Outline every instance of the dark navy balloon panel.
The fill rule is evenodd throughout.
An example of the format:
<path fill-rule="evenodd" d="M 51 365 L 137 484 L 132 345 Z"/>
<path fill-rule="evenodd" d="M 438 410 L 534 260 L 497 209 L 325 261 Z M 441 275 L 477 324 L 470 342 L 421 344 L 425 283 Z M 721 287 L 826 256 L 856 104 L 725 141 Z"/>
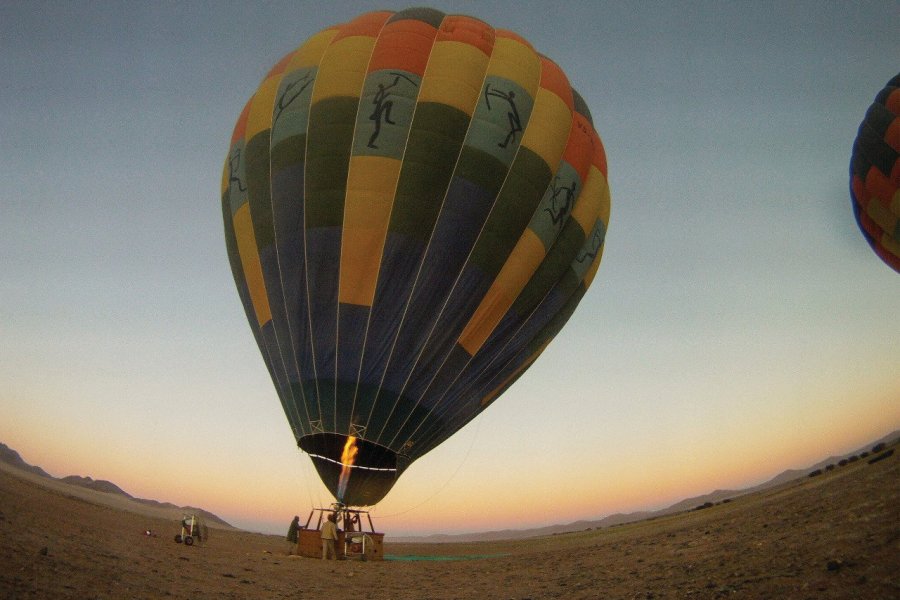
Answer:
<path fill-rule="evenodd" d="M 850 168 L 850 190 L 854 214 L 861 231 L 876 254 L 895 271 L 900 272 L 900 190 L 900 109 L 900 74 L 897 74 L 877 95 L 860 126 L 853 147 Z"/>
<path fill-rule="evenodd" d="M 472 419 L 518 379 L 565 324 L 597 272 L 609 217 L 606 157 L 585 103 L 561 69 L 513 32 L 496 30 L 478 19 L 419 8 L 399 12 L 375 11 L 316 34 L 270 69 L 238 120 L 223 170 L 222 200 L 226 245 L 239 296 L 299 447 L 308 453 L 326 486 L 338 500 L 354 506 L 377 504 L 408 466 Z M 356 454 L 350 466 L 346 448 L 353 442 Z"/>

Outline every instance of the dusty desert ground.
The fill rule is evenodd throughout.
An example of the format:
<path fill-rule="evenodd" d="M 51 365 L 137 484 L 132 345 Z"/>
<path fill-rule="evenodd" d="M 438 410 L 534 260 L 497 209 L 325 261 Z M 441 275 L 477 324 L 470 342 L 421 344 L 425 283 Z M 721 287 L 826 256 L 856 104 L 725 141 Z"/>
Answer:
<path fill-rule="evenodd" d="M 897 600 L 900 596 L 900 458 L 896 455 L 871 465 L 862 460 L 813 478 L 806 478 L 701 510 L 612 528 L 515 541 L 459 544 L 390 544 L 389 531 L 385 546 L 386 554 L 438 556 L 493 555 L 487 558 L 446 561 L 331 562 L 287 556 L 283 538 L 234 530 L 213 530 L 206 544 L 190 547 L 173 542 L 176 526 L 171 519 L 124 504 L 98 501 L 98 497 L 50 484 L 11 468 L 0 469 L 0 598 L 106 598 L 224 598 L 503 599 L 593 598 L 612 599 L 748 598 Z M 160 532 L 156 538 L 143 535 L 147 528 Z"/>

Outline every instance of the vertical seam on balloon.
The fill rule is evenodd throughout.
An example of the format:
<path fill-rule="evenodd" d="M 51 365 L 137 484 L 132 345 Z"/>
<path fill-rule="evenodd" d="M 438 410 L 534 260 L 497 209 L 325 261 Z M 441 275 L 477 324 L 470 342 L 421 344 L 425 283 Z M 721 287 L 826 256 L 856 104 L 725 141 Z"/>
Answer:
<path fill-rule="evenodd" d="M 466 264 L 468 263 L 468 257 L 460 269 L 447 297 L 437 314 L 420 351 L 419 352 L 416 357 L 412 367 L 406 377 L 400 391 L 399 398 L 405 390 L 419 362 L 419 360 L 424 352 L 442 314 L 449 300 L 452 295 L 458 281 L 461 276 Z M 425 261 L 427 258 L 434 232 L 438 225 L 440 220 L 440 216 L 443 210 L 449 191 L 449 185 L 451 185 L 459 164 L 459 158 L 466 147 L 465 140 L 471 130 L 478 104 L 480 101 L 480 93 L 479 95 L 479 100 L 472 115 L 460 153 L 454 166 L 453 172 L 450 179 L 450 184 L 448 184 L 448 189 L 445 193 L 441 208 L 435 223 L 435 227 L 432 231 L 432 236 L 429 240 L 428 246 L 427 246 L 414 283 L 413 289 L 410 295 L 410 300 L 415 292 L 418 278 Z M 416 408 L 418 407 L 422 398 L 421 396 L 416 402 L 404 421 L 397 430 L 397 432 L 388 444 L 385 444 L 389 447 L 395 441 L 396 437 L 406 424 Z M 502 184 L 494 197 L 491 210 L 485 220 L 486 221 L 492 211 L 497 199 L 503 187 Z M 488 63 L 482 81 L 481 88 L 483 89 L 487 79 L 490 63 Z M 516 153 L 510 163 L 510 168 L 518 154 L 521 144 L 516 148 Z M 384 426 L 383 426 L 378 438 L 380 442 L 380 438 L 384 431 Z M 404 444 L 409 441 L 410 437 L 409 435 L 401 446 L 401 449 Z M 395 406 L 392 408 L 391 415 L 395 411 L 397 402 L 395 402 Z M 510 169 L 508 169 L 507 172 L 506 177 L 508 177 Z M 479 237 L 484 225 L 482 223 L 482 228 L 479 232 Z M 492 45 L 492 56 L 494 48 Z M 505 185 L 506 178 L 505 177 L 504 183 Z M 398 338 L 399 336 L 399 328 L 398 330 Z M 470 250 L 470 256 L 471 254 L 471 248 Z M 400 327 L 402 328 L 402 322 Z M 527 129 L 527 124 L 525 128 Z"/>
<path fill-rule="evenodd" d="M 310 292 L 309 275 L 308 233 L 306 229 L 306 214 L 308 203 L 308 184 L 309 180 L 307 176 L 309 143 L 310 137 L 309 133 L 313 109 L 315 105 L 312 100 L 321 75 L 321 67 L 338 34 L 329 40 L 328 45 L 322 53 L 316 66 L 317 74 L 310 91 L 310 101 L 309 114 L 306 125 L 306 134 L 304 143 L 303 184 L 303 194 L 304 198 L 303 211 L 303 225 L 304 233 L 303 238 L 304 284 L 306 288 L 306 305 L 309 346 L 310 350 L 309 354 L 312 368 L 316 394 L 316 400 L 318 411 L 318 420 L 321 429 L 323 419 L 321 399 L 319 387 L 315 347 L 315 338 L 313 334 L 311 299 Z M 347 25 L 342 24 L 339 31 Z"/>
<path fill-rule="evenodd" d="M 367 320 L 365 337 L 357 380 L 357 392 L 363 369 L 368 341 L 368 333 L 378 296 L 377 291 L 383 265 L 385 248 L 387 244 L 387 237 L 390 233 L 389 226 L 385 234 L 385 243 L 382 247 L 382 255 L 379 264 L 379 271 L 376 281 L 375 293 Z M 402 176 L 402 166 L 405 161 L 416 115 L 418 111 L 422 87 L 421 84 L 416 95 L 416 100 L 410 120 L 410 126 L 407 132 L 406 140 L 401 157 L 401 167 L 394 190 L 394 199 L 388 219 L 389 224 L 396 206 L 396 198 L 400 180 Z M 391 348 L 384 370 L 379 381 L 366 423 L 367 431 L 379 400 L 387 369 L 399 332 L 399 328 Z M 440 30 L 449 15 L 444 14 L 440 23 L 436 29 L 435 37 L 431 46 L 422 77 L 423 83 L 430 63 Z M 354 393 L 354 402 L 357 397 Z"/>
<path fill-rule="evenodd" d="M 435 404 L 432 410 L 429 414 L 436 413 L 438 417 L 442 417 L 452 410 L 453 406 L 449 405 L 440 408 L 442 409 L 435 411 L 443 401 L 452 386 L 466 370 L 474 359 L 475 354 L 469 358 L 469 359 L 454 379 L 452 383 L 448 386 L 444 393 L 441 397 Z M 426 442 L 430 443 L 429 440 L 433 438 L 437 433 L 432 434 L 431 432 L 435 429 L 436 425 L 433 423 L 425 430 L 426 436 L 420 440 L 426 446 L 423 446 L 427 448 Z M 427 393 L 441 369 L 439 368 L 431 382 L 429 382 L 429 386 L 426 388 L 425 393 Z M 457 409 L 453 416 L 454 419 L 465 407 L 461 405 L 457 407 Z M 549 289 L 545 297 L 554 289 L 556 288 L 558 282 L 557 280 Z M 516 331 L 517 332 L 530 320 L 530 314 Z M 560 165 L 562 165 L 565 160 L 564 158 L 565 154 L 564 153 L 557 166 L 557 173 Z M 590 228 L 590 231 L 586 232 L 586 234 L 592 232 L 596 227 L 596 223 L 599 218 L 599 215 L 594 222 L 594 226 Z M 566 218 L 566 222 L 571 221 L 574 210 L 569 213 Z M 513 338 L 515 333 L 508 339 L 506 344 L 504 344 L 503 349 L 505 349 Z M 573 113 L 572 130 L 576 126 L 575 119 L 574 110 Z M 415 433 L 410 434 L 410 439 L 420 428 L 421 430 L 421 425 L 424 425 L 424 419 L 422 424 L 421 422 L 419 429 L 418 427 Z M 487 366 L 479 372 L 479 375 L 487 371 Z M 494 363 L 497 355 L 492 359 L 488 366 Z M 561 276 L 562 278 L 568 271 L 568 269 L 563 272 Z M 554 243 L 559 237 L 558 233 L 554 239 Z M 449 352 L 441 366 L 446 362 L 446 358 L 449 357 Z M 543 301 L 543 300 L 537 304 L 537 307 L 541 305 Z M 546 256 L 550 254 L 549 253 L 545 254 L 544 260 L 546 260 Z M 482 411 L 479 410 L 472 418 Z M 584 186 L 582 186 L 581 192 L 585 191 L 584 190 Z M 458 392 L 457 395 L 464 395 Z M 536 210 L 540 208 L 539 204 Z M 572 134 L 570 132 L 570 140 Z M 568 148 L 568 140 L 566 146 Z M 560 227 L 560 234 L 562 230 Z M 581 193 L 579 195 L 581 198 Z"/>
<path fill-rule="evenodd" d="M 261 351 L 264 355 L 265 362 L 280 401 L 284 406 L 286 394 L 284 386 L 284 379 L 280 378 L 279 374 L 283 373 L 285 378 L 287 374 L 280 352 L 275 355 L 269 345 L 263 323 L 259 324 L 259 316 L 256 311 L 256 305 L 252 304 L 255 317 L 255 326 L 259 336 L 258 341 L 262 343 Z M 272 331 L 275 336 L 275 345 L 278 350 L 277 335 L 271 311 L 271 303 L 269 299 L 269 290 L 266 284 L 261 258 L 255 232 L 251 207 L 251 191 L 248 186 L 246 193 L 246 201 L 239 206 L 247 205 L 247 216 L 250 226 L 250 232 L 253 237 L 253 245 L 257 255 L 256 263 L 258 266 L 266 301 L 270 308 L 270 320 Z M 248 109 L 252 111 L 253 104 L 259 100 L 259 92 L 269 79 L 268 73 L 260 83 L 248 103 Z M 241 176 L 246 182 L 248 175 L 246 160 L 241 160 L 238 167 Z M 245 131 L 242 137 L 245 152 L 249 144 L 250 139 Z M 241 261 L 241 268 L 246 282 L 246 273 L 243 269 L 243 261 Z M 286 414 L 287 420 L 291 423 L 291 416 Z M 257 136 L 262 132 L 256 132 Z"/>
<path fill-rule="evenodd" d="M 273 247 L 278 274 L 278 281 L 282 297 L 282 311 L 277 318 L 285 317 L 285 325 L 289 327 L 286 316 L 286 309 L 284 304 L 283 281 L 281 274 L 280 260 L 278 255 L 277 234 L 274 217 L 274 207 L 272 185 L 272 136 L 273 130 L 271 120 L 269 127 L 268 175 L 269 185 L 269 203 L 272 214 L 272 225 Z M 296 400 L 284 356 L 281 342 L 276 325 L 276 317 L 272 316 L 273 331 L 279 351 L 282 367 L 284 371 L 286 391 L 286 396 L 289 396 L 292 402 L 291 407 L 298 423 L 305 434 L 305 428 L 296 405 Z M 278 85 L 279 89 L 286 73 L 282 71 L 278 78 Z M 273 97 L 272 113 L 277 102 L 277 87 Z M 290 350 L 293 355 L 293 345 Z M 292 337 L 289 331 L 288 338 Z"/>
<path fill-rule="evenodd" d="M 382 244 L 381 254 L 381 258 L 378 263 L 378 272 L 375 277 L 375 288 L 371 305 L 368 308 L 366 320 L 366 325 L 364 330 L 354 391 L 351 409 L 351 420 L 353 412 L 356 410 L 356 405 L 366 352 L 371 321 L 377 295 L 377 289 L 383 263 L 384 253 L 389 231 L 386 227 L 385 232 L 385 238 Z M 410 125 L 407 130 L 406 139 L 400 159 L 401 170 L 394 185 L 394 200 L 391 204 L 391 209 L 387 220 L 389 225 L 391 215 L 393 214 L 402 166 L 412 129 L 412 124 L 415 118 L 416 111 L 418 107 L 418 98 L 421 91 L 421 85 L 416 94 L 416 101 L 413 106 L 413 110 L 410 119 Z M 366 418 L 366 423 L 364 430 L 368 429 L 377 399 L 376 393 L 376 399 L 373 403 Z M 375 46 L 377 46 L 377 39 L 374 47 L 373 45 L 373 56 Z M 354 129 L 354 139 L 356 132 Z M 367 75 L 366 79 L 368 79 L 368 68 Z M 432 42 L 432 49 L 434 45 Z"/>
<path fill-rule="evenodd" d="M 436 217 L 434 226 L 431 231 L 429 238 L 418 265 L 409 296 L 406 301 L 399 325 L 393 341 L 387 362 L 379 386 L 379 392 L 377 397 L 380 396 L 381 386 L 391 363 L 396 345 L 405 322 L 409 307 L 415 294 L 419 279 L 433 241 L 435 232 L 440 221 L 440 217 L 444 209 L 449 191 L 453 181 L 453 175 L 457 170 L 459 165 L 459 161 L 465 148 L 465 142 L 471 129 L 477 107 L 480 100 L 480 92 L 477 100 L 473 108 L 462 143 L 441 202 L 440 208 Z M 375 441 L 377 443 L 381 443 L 381 438 L 387 425 L 394 413 L 397 407 L 411 375 L 411 370 L 397 396 L 385 422 L 380 431 Z M 489 62 L 485 67 L 484 75 L 481 86 L 483 90 L 484 83 L 487 77 Z M 412 413 L 411 410 L 410 413 L 404 421 L 405 425 Z M 494 46 L 492 43 L 491 50 L 492 55 L 494 50 Z M 413 366 L 413 371 L 418 361 L 418 356 L 416 362 Z M 418 402 L 413 407 L 412 411 L 418 406 Z M 490 31 L 494 31 L 493 26 Z M 439 315 L 443 311 L 439 311 Z"/>
<path fill-rule="evenodd" d="M 571 264 L 562 272 L 560 276 L 548 290 L 541 299 L 523 320 L 512 334 L 508 338 L 506 342 L 497 352 L 487 365 L 479 372 L 478 377 L 487 372 L 490 366 L 494 364 L 501 354 L 512 342 L 521 330 L 532 321 L 531 320 L 545 301 L 554 291 L 572 268 Z M 591 238 L 591 233 L 595 231 L 599 223 L 604 223 L 601 217 L 602 211 L 601 209 L 594 218 L 593 224 L 585 234 L 585 240 L 582 244 L 582 248 L 588 243 Z M 497 373 L 490 381 L 494 381 L 497 375 L 502 374 L 504 369 L 516 359 L 515 355 L 506 360 L 506 361 Z M 591 264 L 599 263 L 602 255 L 602 250 L 605 244 L 601 244 L 595 257 Z M 549 324 L 549 321 L 529 339 L 534 340 Z M 459 407 L 457 411 L 451 416 L 451 420 L 457 418 L 463 407 Z M 585 276 L 581 278 L 580 282 L 586 285 L 586 275 L 590 270 L 590 266 L 585 272 Z M 452 407 L 448 405 L 440 416 L 443 416 L 449 413 Z M 462 391 L 458 391 L 456 395 L 464 395 Z M 463 390 L 473 389 L 471 385 Z M 484 409 L 482 408 L 476 412 L 476 415 Z M 566 222 L 572 221 L 571 215 Z M 576 255 L 580 252 L 580 248 Z"/>
<path fill-rule="evenodd" d="M 494 210 L 497 201 L 500 196 L 504 186 L 509 177 L 512 165 L 517 157 L 522 146 L 521 142 L 516 149 L 516 152 L 509 164 L 503 183 L 498 190 L 494 198 L 490 209 L 483 222 L 475 243 L 470 249 L 466 259 L 460 268 L 447 296 L 436 315 L 420 351 L 416 357 L 413 367 L 409 372 L 400 391 L 404 391 L 408 385 L 428 345 L 448 304 L 452 297 L 458 283 L 468 263 L 475 246 L 483 231 L 486 224 Z M 434 379 L 440 371 L 440 366 L 432 378 L 422 395 L 417 400 L 413 407 L 414 411 L 421 403 L 421 402 Z M 403 423 L 397 430 L 397 432 L 391 440 L 388 445 L 393 444 L 400 432 L 409 420 L 412 415 L 412 411 L 410 411 Z M 482 81 L 482 90 L 488 75 L 489 65 L 485 72 L 485 76 Z M 401 446 L 405 445 L 413 437 L 409 434 Z M 441 368 L 451 353 L 448 352 L 441 363 Z M 474 120 L 474 111 L 473 118 L 470 124 L 470 131 Z M 529 122 L 533 114 L 533 110 L 529 115 Z M 457 164 L 454 168 L 454 175 L 458 164 L 457 160 Z M 430 409 L 426 416 L 431 413 Z M 524 128 L 527 129 L 527 122 Z M 524 130 L 523 132 L 523 140 L 524 138 Z M 454 179 L 451 176 L 451 181 Z M 493 55 L 493 46 L 492 53 Z M 479 101 L 480 103 L 480 94 Z M 446 202 L 446 194 L 445 199 Z"/>
<path fill-rule="evenodd" d="M 333 429 L 336 433 L 337 429 L 338 408 L 337 405 L 337 390 L 335 384 L 333 406 Z M 336 319 L 336 323 L 335 325 L 336 329 L 335 333 L 337 334 L 337 317 L 339 314 L 339 308 L 340 302 L 339 293 L 340 279 L 339 281 L 340 257 L 338 257 L 338 289 L 336 290 L 338 294 L 334 308 Z M 335 350 L 334 381 L 337 382 L 337 341 L 336 339 L 334 348 Z M 357 23 L 361 17 L 363 17 L 375 14 L 373 11 L 359 16 L 350 23 Z M 321 393 L 318 388 L 318 371 L 316 371 L 317 379 L 317 383 L 316 381 L 318 395 L 321 396 Z M 341 247 L 340 251 L 342 251 L 343 243 L 343 231 L 341 231 Z M 327 51 L 327 49 L 320 62 L 320 66 L 324 62 Z M 349 168 L 349 163 L 351 154 L 348 154 L 348 170 Z M 349 149 L 352 154 L 352 140 Z M 345 181 L 345 199 L 346 197 L 346 179 Z M 313 352 L 313 358 L 315 361 L 315 352 Z M 364 87 L 365 77 L 363 77 L 363 85 Z M 357 96 L 357 103 L 361 99 Z M 329 50 L 333 45 L 329 44 Z M 360 94 L 361 96 L 362 87 L 360 89 Z M 311 321 L 311 311 L 310 313 L 310 323 Z M 311 335 L 311 340 L 315 337 Z M 309 139 L 307 135 L 307 144 Z M 306 181 L 304 177 L 304 186 Z M 342 214 L 342 219 L 345 217 Z M 354 128 L 354 134 L 355 132 L 355 126 Z M 371 53 L 370 58 L 371 60 Z"/>
<path fill-rule="evenodd" d="M 353 156 L 353 151 L 357 134 L 357 126 L 362 104 L 362 97 L 369 74 L 369 70 L 377 43 L 390 20 L 389 16 L 384 22 L 374 39 L 365 70 L 366 75 L 362 79 L 359 94 L 359 100 L 355 117 L 353 134 L 350 145 L 350 154 L 348 161 L 347 181 L 349 182 Z M 340 289 L 341 275 L 340 271 L 342 262 L 345 238 L 342 232 L 341 243 L 341 249 L 338 259 L 338 296 L 336 306 L 335 357 L 335 415 L 337 415 L 337 387 L 340 333 Z M 369 319 L 367 317 L 367 322 L 357 375 L 351 407 L 349 414 L 348 430 L 347 434 L 350 435 L 352 427 L 356 401 L 362 365 L 362 357 L 365 352 L 365 340 L 367 336 Z M 346 206 L 348 191 L 346 185 L 344 198 L 345 206 L 342 225 L 342 231 L 347 217 Z M 371 306 L 368 313 L 371 315 Z"/>
<path fill-rule="evenodd" d="M 418 364 L 438 324 L 438 323 L 455 291 L 461 277 L 469 263 L 473 252 L 484 231 L 486 225 L 494 211 L 498 201 L 509 178 L 512 167 L 522 148 L 522 143 L 520 142 L 512 159 L 509 164 L 503 183 L 499 188 L 494 197 L 490 210 L 485 217 L 474 243 L 470 249 L 468 254 L 457 275 L 428 333 L 427 338 L 415 360 L 414 366 L 404 383 L 403 389 L 405 389 L 409 382 L 413 371 Z M 449 351 L 445 353 L 440 365 L 425 388 L 422 394 L 415 402 L 414 408 L 418 407 L 436 377 L 440 372 L 453 350 L 454 344 Z M 389 443 L 393 444 L 397 436 L 412 414 L 411 411 L 407 418 Z M 522 140 L 534 114 L 533 108 L 528 118 L 528 122 L 523 129 L 522 134 Z M 401 446 L 409 442 L 413 434 L 409 434 Z M 487 78 L 487 68 L 485 72 L 485 77 L 482 83 L 482 89 Z M 426 418 L 433 412 L 434 406 L 426 414 Z M 541 89 L 539 83 L 537 90 Z"/>
<path fill-rule="evenodd" d="M 509 337 L 504 345 L 481 371 L 479 375 L 486 373 L 491 365 L 493 365 L 500 356 L 502 351 L 508 347 L 523 328 L 530 323 L 532 319 L 547 299 L 558 287 L 571 269 L 571 266 L 568 266 L 535 306 L 523 320 L 516 329 Z M 498 376 L 502 376 L 506 368 L 516 360 L 518 353 L 507 359 L 496 373 L 490 378 L 489 382 L 495 382 Z M 598 214 L 594 221 L 594 224 L 586 234 L 585 245 L 590 238 L 590 233 L 596 229 L 598 220 L 602 222 Z M 542 333 L 551 322 L 547 322 L 528 340 L 529 342 L 534 339 Z M 456 419 L 465 407 L 459 404 L 456 411 L 450 415 L 450 420 Z M 448 404 L 438 416 L 445 416 L 450 413 L 454 406 Z M 424 442 L 429 441 L 435 437 L 436 433 L 432 434 L 429 430 L 429 437 L 422 440 Z M 478 409 L 473 417 L 478 415 L 487 406 Z M 486 387 L 490 390 L 498 384 L 492 383 Z M 598 252 L 595 261 L 599 261 L 602 252 Z M 566 303 L 570 301 L 571 295 L 566 301 Z M 473 389 L 470 385 L 466 390 Z M 458 392 L 459 395 L 466 395 L 461 392 Z M 585 282 L 583 277 L 580 282 Z M 571 221 L 571 216 L 567 221 Z M 530 362 L 534 362 L 533 358 Z M 471 363 L 471 358 L 468 364 Z"/>
<path fill-rule="evenodd" d="M 565 224 L 571 221 L 575 213 L 575 209 L 578 203 L 586 198 L 584 195 L 586 189 L 589 189 L 587 182 L 591 175 L 590 166 L 584 180 L 579 187 L 578 196 L 572 208 L 566 216 L 563 225 L 559 227 L 553 238 L 550 249 L 546 251 L 540 264 L 544 263 L 549 255 L 552 248 L 556 243 L 565 228 Z M 490 367 L 494 364 L 496 360 L 508 346 L 521 327 L 525 325 L 530 317 L 526 317 L 516 330 L 496 352 L 489 362 L 476 373 L 473 380 L 478 380 L 480 376 L 487 372 Z M 468 369 L 478 352 L 476 351 L 467 361 L 444 391 L 440 398 L 434 404 L 436 409 L 443 401 L 447 394 L 456 382 Z M 573 116 L 573 122 L 570 130 L 569 141 L 567 141 L 566 147 L 567 149 L 577 127 L 576 119 Z M 436 411 L 436 417 L 441 418 L 453 409 L 449 405 L 441 410 Z M 565 163 L 572 164 L 565 160 L 565 151 L 563 156 L 560 160 L 557 172 L 559 172 L 561 166 Z M 512 310 L 512 306 L 504 313 L 503 318 Z M 516 296 L 518 298 L 526 287 L 523 287 Z M 536 208 L 536 212 L 541 209 L 540 204 Z M 591 231 L 596 227 L 596 219 Z M 551 286 L 551 290 L 555 287 L 555 283 Z M 531 222 L 526 230 L 530 229 Z M 589 231 L 585 233 L 586 236 L 591 232 Z M 486 341 L 490 339 L 490 333 L 489 335 Z M 425 433 L 430 433 L 427 429 Z M 599 136 L 597 136 L 599 144 Z"/>
<path fill-rule="evenodd" d="M 443 416 L 449 411 L 449 407 L 446 407 L 442 410 L 437 410 L 443 401 L 449 391 L 456 382 L 466 371 L 474 359 L 478 352 L 476 352 L 468 358 L 466 362 L 453 379 L 441 395 L 435 402 L 428 416 L 430 416 L 433 412 L 438 419 Z M 425 389 L 425 394 L 428 391 L 436 378 L 440 373 L 449 356 L 449 352 L 445 357 L 445 358 L 440 367 L 436 371 L 434 376 Z M 423 422 L 414 431 L 410 433 L 409 438 L 412 438 L 420 430 L 422 425 L 424 425 L 425 422 L 423 418 Z M 485 367 L 485 368 L 480 371 L 479 374 L 483 373 L 493 364 L 494 360 L 493 358 Z M 559 231 L 554 239 L 554 244 L 559 235 L 564 227 L 560 227 Z M 568 222 L 571 218 L 571 211 L 566 217 L 566 222 Z M 542 264 L 550 252 L 546 252 L 541 262 Z M 502 351 L 508 345 L 509 341 L 499 350 Z M 579 197 L 581 197 L 581 192 L 583 192 L 583 184 L 579 192 Z M 537 210 L 541 209 L 539 204 L 536 209 Z M 522 235 L 530 228 L 526 227 L 526 229 Z M 562 164 L 563 160 L 562 158 L 559 164 Z M 557 173 L 559 170 L 557 167 Z M 424 439 L 421 441 L 425 441 Z M 477 374 L 476 377 L 477 380 Z"/>
<path fill-rule="evenodd" d="M 271 155 L 272 145 L 272 125 L 270 119 L 268 130 L 269 139 L 268 150 L 268 172 L 267 176 L 269 185 L 268 196 L 269 205 L 273 216 L 272 226 L 273 242 L 273 248 L 278 269 L 278 283 L 283 295 L 283 285 L 280 267 L 278 263 L 278 255 L 274 216 L 274 208 L 272 200 L 272 189 L 271 185 L 272 165 Z M 275 317 L 274 310 L 271 319 L 273 334 L 278 352 L 278 358 L 284 378 L 284 385 L 282 391 L 284 395 L 284 403 L 288 405 L 288 397 L 294 401 L 294 394 L 290 384 L 290 380 L 276 324 L 276 319 L 282 315 Z M 292 406 L 298 425 L 303 425 L 299 413 L 296 409 L 295 401 Z M 284 70 L 276 77 L 279 88 L 284 76 Z M 277 87 L 272 99 L 273 105 L 277 100 Z M 271 294 L 267 287 L 267 297 Z M 269 301 L 270 308 L 273 302 Z"/>
<path fill-rule="evenodd" d="M 284 310 L 285 324 L 288 333 L 290 352 L 293 358 L 298 380 L 301 402 L 307 417 L 304 425 L 296 401 L 293 388 L 288 380 L 288 388 L 294 401 L 294 409 L 302 429 L 302 437 L 308 434 L 306 428 L 310 422 L 309 412 L 302 383 L 302 378 L 290 318 L 287 313 L 287 298 L 285 292 L 284 278 L 281 266 L 281 258 L 278 243 L 278 230 L 275 219 L 274 192 L 272 186 L 272 152 L 274 148 L 274 130 L 275 120 L 273 119 L 270 128 L 269 165 L 270 195 L 270 201 L 273 218 L 273 234 L 275 254 Z M 285 68 L 279 81 L 279 90 L 287 74 L 287 68 Z M 279 101 L 277 92 L 273 101 L 273 115 Z M 296 54 L 306 44 L 302 44 L 292 54 Z"/>

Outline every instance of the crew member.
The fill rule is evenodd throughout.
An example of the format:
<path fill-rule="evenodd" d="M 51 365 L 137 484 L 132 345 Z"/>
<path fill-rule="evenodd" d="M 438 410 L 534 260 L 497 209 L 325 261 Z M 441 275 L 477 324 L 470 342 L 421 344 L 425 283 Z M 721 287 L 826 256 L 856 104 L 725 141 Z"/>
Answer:
<path fill-rule="evenodd" d="M 323 560 L 334 560 L 338 557 L 336 555 L 335 544 L 338 537 L 338 532 L 336 524 L 336 516 L 332 511 L 321 528 L 322 552 L 322 556 Z"/>

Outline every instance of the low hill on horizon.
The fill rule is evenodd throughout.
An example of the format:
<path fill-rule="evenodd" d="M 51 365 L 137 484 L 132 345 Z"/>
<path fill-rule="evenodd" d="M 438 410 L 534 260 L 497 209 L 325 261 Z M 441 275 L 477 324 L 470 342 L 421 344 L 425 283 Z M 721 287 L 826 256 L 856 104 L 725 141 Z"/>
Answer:
<path fill-rule="evenodd" d="M 456 534 L 435 534 L 424 536 L 410 536 L 392 537 L 392 541 L 402 542 L 433 543 L 483 542 L 520 539 L 569 533 L 616 526 L 708 507 L 741 496 L 773 488 L 810 475 L 814 471 L 837 465 L 844 460 L 867 453 L 880 444 L 893 445 L 900 443 L 900 430 L 896 430 L 856 450 L 840 456 L 831 456 L 805 468 L 787 470 L 758 485 L 739 490 L 716 490 L 707 494 L 685 499 L 665 508 L 654 511 L 640 511 L 628 513 L 617 513 L 595 520 L 579 520 L 574 522 L 527 529 L 514 529 Z"/>
<path fill-rule="evenodd" d="M 17 452 L 0 442 L 0 462 L 3 462 L 20 469 L 42 477 L 53 477 L 40 468 L 26 463 Z"/>
<path fill-rule="evenodd" d="M 653 511 L 639 511 L 628 513 L 617 513 L 600 518 L 526 529 L 513 529 L 455 534 L 434 534 L 423 536 L 391 536 L 392 542 L 431 543 L 486 542 L 548 536 L 611 527 L 703 508 L 729 501 L 740 496 L 769 489 L 808 476 L 814 471 L 836 465 L 850 457 L 866 454 L 879 444 L 894 445 L 900 442 L 900 429 L 895 431 L 857 450 L 840 456 L 832 456 L 802 469 L 789 469 L 758 485 L 740 490 L 718 490 L 699 496 L 685 499 L 665 508 Z M 204 509 L 188 506 L 178 506 L 172 503 L 134 497 L 109 481 L 74 475 L 58 478 L 51 476 L 39 467 L 31 465 L 22 459 L 17 452 L 0 442 L 0 461 L 23 471 L 58 482 L 125 498 L 145 506 L 162 509 L 175 509 L 190 513 L 199 514 L 209 523 L 233 529 L 237 529 L 216 515 Z"/>
<path fill-rule="evenodd" d="M 0 441 L 0 461 L 25 472 L 65 484 L 122 497 L 147 506 L 165 509 L 177 509 L 187 513 L 200 514 L 208 523 L 230 528 L 234 527 L 213 513 L 201 508 L 186 506 L 180 506 L 167 502 L 160 502 L 156 500 L 137 498 L 126 492 L 112 482 L 105 480 L 96 480 L 88 476 L 71 475 L 58 478 L 51 475 L 39 467 L 31 465 L 21 458 L 18 452 Z"/>
<path fill-rule="evenodd" d="M 72 475 L 63 477 L 58 480 L 71 485 L 75 485 L 106 493 L 119 494 L 133 498 L 132 496 L 111 482 L 104 480 L 95 480 L 90 477 L 86 477 Z"/>

